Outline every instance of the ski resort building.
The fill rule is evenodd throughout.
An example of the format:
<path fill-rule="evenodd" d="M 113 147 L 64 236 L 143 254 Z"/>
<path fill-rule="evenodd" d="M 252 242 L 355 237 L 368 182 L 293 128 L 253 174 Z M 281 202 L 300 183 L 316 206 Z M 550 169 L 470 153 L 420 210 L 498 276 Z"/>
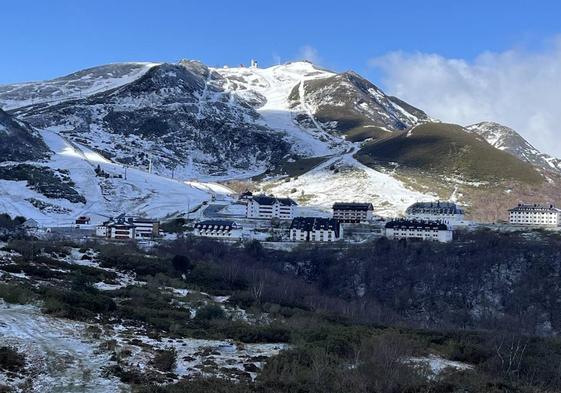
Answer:
<path fill-rule="evenodd" d="M 295 208 L 297 204 L 295 201 L 289 198 L 277 198 L 273 196 L 259 195 L 250 197 L 248 200 L 246 211 L 246 218 L 267 219 L 276 218 L 289 220 L 294 218 L 295 214 Z"/>
<path fill-rule="evenodd" d="M 373 205 L 370 203 L 361 203 L 351 202 L 353 203 L 336 202 L 333 206 L 333 218 L 337 220 L 342 223 L 354 223 L 367 222 L 372 220 L 373 216 Z"/>
<path fill-rule="evenodd" d="M 560 221 L 561 209 L 556 208 L 553 204 L 546 205 L 534 204 L 525 204 L 521 203 L 509 210 L 509 223 L 516 225 L 528 225 L 547 226 L 556 227 L 560 225 Z"/>
<path fill-rule="evenodd" d="M 195 224 L 193 233 L 195 236 L 216 238 L 225 239 L 241 239 L 243 234 L 242 227 L 238 224 L 232 221 L 224 220 L 207 220 Z"/>
<path fill-rule="evenodd" d="M 91 218 L 87 216 L 78 216 L 80 217 L 76 218 L 75 223 L 77 225 L 86 225 L 90 224 Z"/>
<path fill-rule="evenodd" d="M 338 220 L 331 218 L 307 217 L 297 217 L 293 219 L 290 228 L 290 240 L 295 241 L 320 242 L 332 242 L 342 239 L 343 235 L 343 228 Z"/>
<path fill-rule="evenodd" d="M 106 238 L 121 240 L 143 240 L 152 239 L 159 236 L 160 232 L 160 221 L 130 216 L 121 215 L 114 219 L 111 219 L 96 227 L 96 236 Z"/>
<path fill-rule="evenodd" d="M 446 202 L 439 201 L 435 202 L 417 202 L 406 209 L 406 218 L 410 220 L 425 221 L 435 221 L 452 226 L 460 224 L 464 222 L 464 211 L 452 202 Z"/>
<path fill-rule="evenodd" d="M 385 226 L 385 236 L 391 239 L 412 239 L 445 242 L 453 241 L 453 232 L 448 225 L 441 222 L 433 221 L 422 221 L 414 220 L 400 219 L 388 222 Z"/>

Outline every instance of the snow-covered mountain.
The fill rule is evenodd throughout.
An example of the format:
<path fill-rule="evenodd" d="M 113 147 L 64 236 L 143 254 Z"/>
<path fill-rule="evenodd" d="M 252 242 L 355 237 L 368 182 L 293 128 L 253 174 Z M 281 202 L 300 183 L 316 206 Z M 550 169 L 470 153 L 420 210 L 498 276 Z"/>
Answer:
<path fill-rule="evenodd" d="M 223 187 L 195 182 L 188 183 L 163 177 L 134 168 L 126 168 L 122 165 L 108 160 L 85 146 L 69 140 L 54 132 L 46 130 L 36 131 L 20 121 L 14 119 L 4 112 L 0 113 L 0 148 L 18 157 L 2 156 L 0 163 L 0 211 L 35 219 L 43 225 L 70 224 L 74 218 L 80 215 L 89 215 L 97 222 L 111 216 L 126 212 L 155 217 L 163 217 L 170 214 L 186 212 L 195 208 L 214 194 L 222 194 L 226 192 Z M 6 136 L 13 138 L 8 143 L 4 143 Z"/>
<path fill-rule="evenodd" d="M 467 204 L 474 204 L 470 191 L 482 192 L 481 186 L 502 183 L 498 187 L 514 198 L 512 182 L 541 183 L 541 177 L 531 167 L 558 167 L 557 161 L 536 151 L 517 134 L 487 123 L 466 128 L 438 123 L 421 110 L 397 98 L 385 94 L 381 89 L 354 72 L 335 73 L 306 62 L 295 62 L 262 69 L 254 67 L 210 67 L 196 61 L 183 60 L 177 63 L 128 63 L 96 67 L 50 81 L 0 86 L 0 104 L 14 116 L 40 131 L 43 137 L 58 138 L 75 148 L 95 154 L 96 159 L 120 173 L 126 166 L 144 176 L 150 167 L 152 174 L 184 180 L 209 181 L 252 179 L 254 188 L 292 196 L 304 204 L 318 204 L 327 208 L 335 200 L 369 200 L 375 203 L 379 214 L 400 214 L 413 201 L 451 197 Z M 503 171 L 501 166 L 481 164 L 510 161 L 500 150 L 504 150 L 520 159 L 508 166 L 522 170 Z M 497 149 L 486 148 L 484 139 Z M 119 198 L 132 198 L 124 191 Z M 453 163 L 453 171 L 443 163 Z"/>
<path fill-rule="evenodd" d="M 511 128 L 505 126 L 495 122 L 480 122 L 466 127 L 466 129 L 481 136 L 490 144 L 498 149 L 505 151 L 517 157 L 522 160 L 544 169 L 551 170 L 561 171 L 561 159 L 556 158 L 543 153 L 538 150 L 527 141 L 517 132 Z"/>
<path fill-rule="evenodd" d="M 48 149 L 36 131 L 31 128 L 30 126 L 19 120 L 14 118 L 0 109 L 0 162 L 11 161 L 39 160 L 46 157 Z"/>
<path fill-rule="evenodd" d="M 148 71 L 156 63 L 121 63 L 100 66 L 86 69 L 58 78 L 48 81 L 34 82 L 0 85 L 0 107 L 7 110 L 40 104 L 47 106 L 73 99 L 77 99 L 121 86 L 138 78 Z"/>

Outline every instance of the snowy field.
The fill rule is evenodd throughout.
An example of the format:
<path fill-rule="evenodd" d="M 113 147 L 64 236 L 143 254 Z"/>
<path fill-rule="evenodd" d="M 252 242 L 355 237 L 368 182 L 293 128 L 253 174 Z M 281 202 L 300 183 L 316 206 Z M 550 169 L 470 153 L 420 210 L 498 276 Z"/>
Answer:
<path fill-rule="evenodd" d="M 184 212 L 199 205 L 204 201 L 211 199 L 212 195 L 219 197 L 227 195 L 229 191 L 226 187 L 215 184 L 207 184 L 199 182 L 186 183 L 152 174 L 133 168 L 127 168 L 109 161 L 97 153 L 85 147 L 69 141 L 52 131 L 44 130 L 41 134 L 48 146 L 54 153 L 46 165 L 51 168 L 68 170 L 78 192 L 86 197 L 86 204 L 72 203 L 63 199 L 50 199 L 28 188 L 24 182 L 17 182 L 0 180 L 0 212 L 8 212 L 12 215 L 20 215 L 34 219 L 44 226 L 70 225 L 76 217 L 83 215 L 90 216 L 94 224 L 101 222 L 110 217 L 125 212 L 155 218 L 160 218 L 179 212 Z M 63 213 L 41 211 L 26 200 L 32 198 L 64 209 Z M 95 171 L 98 165 L 101 169 L 109 174 L 110 178 L 97 177 Z"/>

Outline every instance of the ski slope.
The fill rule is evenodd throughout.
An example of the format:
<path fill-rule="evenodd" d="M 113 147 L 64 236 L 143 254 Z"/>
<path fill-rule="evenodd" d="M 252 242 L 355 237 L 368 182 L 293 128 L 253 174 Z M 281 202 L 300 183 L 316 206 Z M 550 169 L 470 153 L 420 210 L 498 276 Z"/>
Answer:
<path fill-rule="evenodd" d="M 19 182 L 0 180 L 0 212 L 6 212 L 13 216 L 20 215 L 34 219 L 44 226 L 52 226 L 71 225 L 77 216 L 86 215 L 92 218 L 93 223 L 104 221 L 107 217 L 117 215 L 124 212 L 154 218 L 160 218 L 179 212 L 183 212 L 198 205 L 214 196 L 226 195 L 229 191 L 226 187 L 201 183 L 191 184 L 152 174 L 133 168 L 128 168 L 110 161 L 90 149 L 69 141 L 52 131 L 45 130 L 40 133 L 53 154 L 47 163 L 36 163 L 55 169 L 67 169 L 78 193 L 86 197 L 87 203 L 72 203 L 64 199 L 50 199 L 27 187 L 25 182 Z M 25 199 L 33 198 L 60 207 L 65 213 L 47 212 L 41 211 Z M 99 166 L 101 170 L 111 175 L 108 179 L 96 176 L 95 169 Z"/>
<path fill-rule="evenodd" d="M 295 122 L 295 116 L 303 111 L 298 108 L 291 108 L 289 97 L 293 89 L 303 85 L 303 81 L 321 78 L 326 78 L 336 74 L 316 68 L 313 64 L 306 62 L 295 62 L 284 65 L 275 66 L 263 69 L 255 68 L 218 68 L 212 69 L 228 81 L 235 80 L 238 87 L 234 89 L 232 83 L 227 83 L 224 88 L 234 95 L 239 95 L 246 99 L 255 94 L 265 99 L 265 103 L 256 110 L 261 116 L 262 124 L 275 130 L 286 133 L 287 137 L 293 144 L 294 152 L 307 156 L 323 156 L 330 155 L 343 150 L 339 145 L 340 140 L 317 128 L 307 129 Z"/>

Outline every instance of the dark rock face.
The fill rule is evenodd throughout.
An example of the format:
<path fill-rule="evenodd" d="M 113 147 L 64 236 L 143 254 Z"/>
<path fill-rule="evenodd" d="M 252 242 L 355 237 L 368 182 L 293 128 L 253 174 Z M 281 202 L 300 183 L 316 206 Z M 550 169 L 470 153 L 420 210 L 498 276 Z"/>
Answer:
<path fill-rule="evenodd" d="M 431 120 L 424 112 L 394 97 L 388 96 L 372 83 L 353 72 L 345 72 L 328 78 L 306 81 L 304 87 L 305 95 L 304 100 L 315 108 L 314 116 L 323 124 L 326 129 L 356 141 L 371 138 L 377 139 L 386 132 L 406 130 L 416 125 Z M 302 99 L 297 86 L 291 93 L 290 98 L 295 104 Z"/>
<path fill-rule="evenodd" d="M 230 171 L 249 171 L 256 168 L 265 168 L 283 158 L 291 148 L 280 134 L 254 122 L 259 116 L 249 104 L 238 98 L 233 106 L 228 93 L 220 89 L 210 80 L 220 77 L 198 62 L 182 62 L 178 64 L 164 64 L 153 67 L 142 76 L 129 84 L 82 99 L 45 107 L 38 106 L 26 109 L 21 115 L 38 128 L 57 127 L 63 135 L 103 153 L 116 161 L 137 166 L 146 166 L 151 158 L 156 170 L 166 171 L 177 167 L 186 171 L 200 168 L 203 173 L 216 175 Z"/>
<path fill-rule="evenodd" d="M 0 110 L 0 162 L 11 161 L 23 162 L 29 160 L 41 160 L 48 156 L 49 150 L 38 133 L 25 123 L 15 119 L 4 111 Z"/>
<path fill-rule="evenodd" d="M 550 156 L 539 151 L 527 141 L 517 132 L 510 128 L 495 122 L 482 122 L 465 127 L 468 131 L 481 136 L 490 144 L 494 147 L 512 155 L 539 168 L 551 171 L 555 171 L 561 173 L 561 160 Z"/>

